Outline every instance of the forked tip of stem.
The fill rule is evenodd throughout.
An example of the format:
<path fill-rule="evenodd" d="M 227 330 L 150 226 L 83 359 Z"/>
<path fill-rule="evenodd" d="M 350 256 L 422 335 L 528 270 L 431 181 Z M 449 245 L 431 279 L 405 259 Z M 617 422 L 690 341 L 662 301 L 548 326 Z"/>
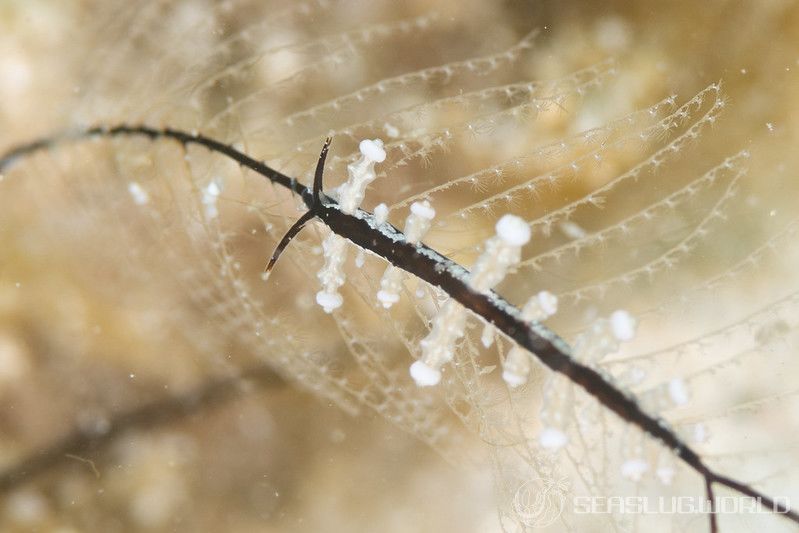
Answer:
<path fill-rule="evenodd" d="M 324 143 L 320 154 L 315 173 L 313 187 L 313 199 L 315 208 L 321 206 L 321 195 L 323 187 L 323 181 L 324 167 L 329 148 L 332 141 L 332 136 L 327 136 Z"/>

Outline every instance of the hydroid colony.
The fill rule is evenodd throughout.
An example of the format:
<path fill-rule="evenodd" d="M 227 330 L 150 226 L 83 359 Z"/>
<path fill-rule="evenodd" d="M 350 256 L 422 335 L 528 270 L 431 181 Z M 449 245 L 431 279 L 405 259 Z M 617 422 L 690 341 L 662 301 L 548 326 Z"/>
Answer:
<path fill-rule="evenodd" d="M 471 269 L 476 292 L 496 288 L 530 320 L 543 320 L 573 345 L 575 356 L 635 396 L 645 409 L 662 418 L 716 468 L 776 496 L 795 497 L 796 472 L 790 433 L 795 426 L 796 231 L 795 122 L 795 8 L 788 3 L 675 5 L 654 13 L 621 3 L 604 5 L 611 15 L 588 5 L 544 2 L 516 12 L 491 3 L 414 5 L 320 2 L 282 6 L 232 1 L 10 7 L 6 39 L 33 40 L 16 17 L 28 13 L 62 39 L 39 53 L 22 46 L 5 62 L 4 109 L 3 146 L 96 124 L 147 124 L 209 135 L 309 185 L 322 140 L 334 136 L 324 189 L 352 211 L 359 206 Z M 125 441 L 104 455 L 91 456 L 101 475 L 69 466 L 9 495 L 5 519 L 20 524 L 111 530 L 160 529 L 334 528 L 489 529 L 501 522 L 507 529 L 589 530 L 707 530 L 706 515 L 575 514 L 570 498 L 588 495 L 704 495 L 703 483 L 655 440 L 619 419 L 572 383 L 542 368 L 525 350 L 439 291 L 312 223 L 292 242 L 266 281 L 260 275 L 276 243 L 303 212 L 296 198 L 202 147 L 132 137 L 63 143 L 14 164 L 0 184 L 2 234 L 9 265 L 3 274 L 5 382 L 10 405 L 28 404 L 27 416 L 15 421 L 3 453 L 9 465 L 35 445 L 82 427 L 100 431 L 122 406 L 135 406 L 155 394 L 176 395 L 219 375 L 234 376 L 254 364 L 266 364 L 299 389 L 330 401 L 356 418 L 329 431 L 365 451 L 350 459 L 323 431 L 331 412 L 274 389 L 225 408 L 222 420 L 247 420 L 232 429 L 210 419 Z M 342 502 L 324 487 L 345 486 L 358 469 L 392 480 Z M 778 516 L 721 515 L 721 531 L 790 528 Z M 383 427 L 369 413 L 410 434 L 401 466 L 391 466 L 396 447 L 381 454 Z M 252 472 L 281 477 L 267 482 L 288 501 L 260 491 Z M 448 496 L 412 501 L 413 492 L 441 486 Z M 191 471 L 228 471 L 224 488 Z M 480 475 L 492 476 L 495 494 L 485 494 Z M 59 17 L 81 30 L 59 34 Z M 192 503 L 203 499 L 220 503 L 221 512 Z M 299 421 L 268 431 L 282 415 Z M 348 504 L 369 518 L 347 518 Z M 416 440 L 445 459 L 426 457 Z M 72 50 L 56 55 L 52 48 L 66 41 Z M 56 81 L 38 73 L 52 63 Z"/>

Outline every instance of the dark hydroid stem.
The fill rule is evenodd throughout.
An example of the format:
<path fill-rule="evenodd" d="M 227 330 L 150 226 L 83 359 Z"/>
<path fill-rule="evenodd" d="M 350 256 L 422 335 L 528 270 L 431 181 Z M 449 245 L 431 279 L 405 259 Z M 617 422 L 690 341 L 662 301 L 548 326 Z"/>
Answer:
<path fill-rule="evenodd" d="M 72 132 L 46 139 L 41 139 L 36 141 L 11 148 L 0 158 L 0 173 L 4 171 L 20 158 L 65 142 L 74 141 L 95 137 L 145 136 L 153 140 L 163 138 L 176 140 L 184 146 L 193 144 L 203 146 L 213 152 L 222 154 L 268 179 L 273 183 L 284 187 L 299 195 L 309 208 L 313 205 L 313 199 L 312 192 L 305 186 L 299 183 L 294 179 L 271 168 L 262 162 L 256 160 L 237 150 L 231 146 L 197 133 L 190 133 L 169 128 L 158 129 L 145 126 L 118 125 L 113 127 L 104 127 L 100 126 L 77 132 Z"/>

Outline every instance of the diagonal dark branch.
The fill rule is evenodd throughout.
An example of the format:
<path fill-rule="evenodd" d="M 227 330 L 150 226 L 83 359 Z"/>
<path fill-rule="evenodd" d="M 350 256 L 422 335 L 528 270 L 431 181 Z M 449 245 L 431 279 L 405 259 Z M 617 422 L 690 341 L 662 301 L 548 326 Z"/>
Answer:
<path fill-rule="evenodd" d="M 718 523 L 717 519 L 716 512 L 715 498 L 711 478 L 705 477 L 705 481 L 706 497 L 709 503 L 710 510 L 709 511 L 710 529 L 710 533 L 718 533 Z"/>
<path fill-rule="evenodd" d="M 273 267 L 282 253 L 291 241 L 303 228 L 306 223 L 318 216 L 314 210 L 309 210 L 300 217 L 289 229 L 284 235 L 276 247 L 264 271 L 266 277 L 270 274 Z"/>
<path fill-rule="evenodd" d="M 278 385 L 283 381 L 271 368 L 261 365 L 249 369 L 232 378 L 215 379 L 186 394 L 164 398 L 112 416 L 107 429 L 102 432 L 79 430 L 69 434 L 47 447 L 32 453 L 0 473 L 0 494 L 8 492 L 43 472 L 67 462 L 72 458 L 105 448 L 117 438 L 128 431 L 148 429 L 181 419 L 206 409 L 220 405 L 237 397 L 246 390 L 242 383 L 252 383 L 262 388 Z"/>
<path fill-rule="evenodd" d="M 332 141 L 332 137 L 327 137 L 321 150 L 314 176 L 313 188 L 312 192 L 315 205 L 318 206 L 321 202 L 321 197 L 323 190 L 323 184 L 324 168 L 330 145 Z"/>
<path fill-rule="evenodd" d="M 318 216 L 322 203 L 324 166 L 332 139 L 333 138 L 327 137 L 320 154 L 315 172 L 312 193 L 312 207 L 305 213 L 290 227 L 276 247 L 263 273 L 268 277 L 273 267 L 285 249 L 293 238 L 301 231 L 306 223 Z"/>
<path fill-rule="evenodd" d="M 543 364 L 578 385 L 608 409 L 662 443 L 702 477 L 709 491 L 716 482 L 740 493 L 760 499 L 774 511 L 799 524 L 799 514 L 743 483 L 720 475 L 710 469 L 693 449 L 689 446 L 661 419 L 644 411 L 633 397 L 618 388 L 600 373 L 575 359 L 568 344 L 543 324 L 523 321 L 519 309 L 494 292 L 484 294 L 473 291 L 468 284 L 468 270 L 423 244 L 409 244 L 400 230 L 390 224 L 377 222 L 372 214 L 360 209 L 351 215 L 342 212 L 335 201 L 327 197 L 320 207 L 315 204 L 314 194 L 308 187 L 225 144 L 199 134 L 191 134 L 168 128 L 158 129 L 145 126 L 122 125 L 109 128 L 99 127 L 18 147 L 0 159 L 0 173 L 18 158 L 66 140 L 97 136 L 114 137 L 132 135 L 143 135 L 153 140 L 161 138 L 173 139 L 184 145 L 197 144 L 228 157 L 271 181 L 296 193 L 303 201 L 330 230 L 355 244 L 380 256 L 393 265 L 441 289 L 463 306 L 476 314 L 526 349 Z M 717 530 L 715 515 L 711 514 L 711 530 Z"/>

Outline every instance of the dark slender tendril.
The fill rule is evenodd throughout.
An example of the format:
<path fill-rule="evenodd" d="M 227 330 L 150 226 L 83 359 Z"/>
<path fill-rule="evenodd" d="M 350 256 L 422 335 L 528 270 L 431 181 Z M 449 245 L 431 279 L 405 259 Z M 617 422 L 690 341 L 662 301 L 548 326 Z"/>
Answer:
<path fill-rule="evenodd" d="M 718 523 L 716 513 L 715 497 L 712 485 L 712 480 L 706 476 L 705 481 L 706 495 L 709 505 L 710 533 L 718 533 Z"/>
<path fill-rule="evenodd" d="M 277 260 L 293 238 L 301 231 L 306 223 L 318 216 L 312 208 L 302 215 L 289 229 L 276 247 L 264 271 L 264 276 L 268 277 Z"/>
<path fill-rule="evenodd" d="M 264 271 L 264 275 L 265 279 L 269 276 L 273 267 L 280 256 L 290 242 L 303 228 L 306 223 L 317 217 L 322 205 L 322 198 L 324 166 L 331 142 L 333 138 L 327 137 L 320 154 L 315 172 L 312 193 L 313 196 L 311 208 L 304 214 L 290 227 L 277 246 Z"/>
<path fill-rule="evenodd" d="M 322 202 L 321 197 L 323 189 L 323 181 L 324 167 L 330 145 L 332 141 L 332 137 L 327 137 L 321 151 L 315 172 L 313 186 L 313 191 L 314 208 L 318 208 Z"/>
<path fill-rule="evenodd" d="M 644 411 L 634 397 L 623 391 L 602 374 L 573 358 L 569 345 L 544 325 L 523 320 L 519 309 L 493 291 L 487 294 L 475 292 L 467 282 L 468 271 L 458 264 L 423 244 L 409 244 L 401 231 L 386 222 L 378 223 L 372 214 L 361 209 L 352 214 L 342 212 L 336 201 L 328 197 L 322 202 L 322 170 L 329 142 L 323 147 L 312 189 L 254 159 L 226 144 L 203 135 L 166 128 L 121 125 L 109 128 L 99 127 L 41 140 L 13 148 L 0 158 L 0 173 L 22 157 L 63 142 L 99 136 L 110 137 L 143 135 L 153 140 L 164 138 L 174 139 L 183 145 L 196 144 L 223 155 L 300 196 L 309 210 L 292 228 L 281 242 L 290 240 L 308 220 L 316 217 L 335 233 L 383 258 L 395 267 L 405 271 L 442 290 L 450 297 L 513 340 L 553 371 L 559 373 L 583 389 L 608 409 L 662 443 L 703 478 L 708 495 L 712 497 L 712 485 L 716 483 L 756 499 L 776 513 L 799 524 L 799 513 L 743 483 L 715 472 L 702 461 L 699 455 L 661 419 Z M 710 513 L 711 533 L 718 530 L 715 513 Z"/>

